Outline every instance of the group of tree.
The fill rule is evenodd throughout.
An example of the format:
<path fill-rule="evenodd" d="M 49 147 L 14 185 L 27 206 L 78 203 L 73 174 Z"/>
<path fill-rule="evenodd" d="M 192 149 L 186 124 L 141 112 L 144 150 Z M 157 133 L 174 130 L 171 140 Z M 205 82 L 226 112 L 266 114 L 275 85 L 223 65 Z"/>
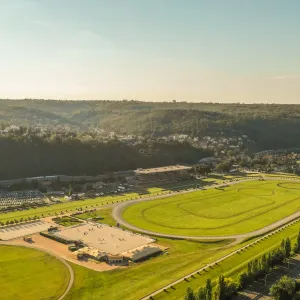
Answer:
<path fill-rule="evenodd" d="M 130 144 L 117 140 L 105 141 L 92 137 L 88 140 L 84 139 L 79 135 L 75 137 L 71 134 L 63 133 L 54 133 L 48 136 L 41 136 L 35 133 L 18 135 L 13 133 L 2 136 L 0 134 L 0 180 L 50 175 L 98 175 L 123 170 L 131 170 L 135 169 L 177 164 L 193 164 L 203 157 L 211 156 L 211 152 L 200 148 L 196 148 L 187 143 L 183 143 L 172 141 L 159 141 L 155 139 L 146 140 L 140 143 Z M 38 183 L 34 184 L 38 187 Z"/>
<path fill-rule="evenodd" d="M 260 259 L 256 259 L 249 262 L 247 267 L 247 271 L 240 274 L 238 278 L 238 285 L 240 288 L 244 288 L 250 285 L 254 281 L 267 274 L 272 270 L 274 266 L 278 265 L 291 256 L 292 246 L 291 248 L 291 243 L 289 238 L 282 240 L 280 247 L 268 253 L 263 255 Z"/>
<path fill-rule="evenodd" d="M 295 297 L 296 292 L 300 290 L 300 284 L 296 280 L 292 278 L 287 276 L 282 276 L 276 283 L 271 286 L 270 291 L 270 295 L 276 300 L 289 300 L 294 299 L 294 295 Z M 295 299 L 300 299 L 298 298 L 300 297 L 296 298 Z"/>
<path fill-rule="evenodd" d="M 185 300 L 227 300 L 231 299 L 234 295 L 236 295 L 238 289 L 238 285 L 230 278 L 226 278 L 222 275 L 220 275 L 218 279 L 216 287 L 214 292 L 213 293 L 212 283 L 210 279 L 207 279 L 205 287 L 201 287 L 196 294 L 191 288 L 188 288 L 185 296 Z"/>
<path fill-rule="evenodd" d="M 247 269 L 238 276 L 237 281 L 235 281 L 230 278 L 226 278 L 222 275 L 219 276 L 214 292 L 212 286 L 212 281 L 208 279 L 205 286 L 199 288 L 198 292 L 195 293 L 191 288 L 188 288 L 185 296 L 185 300 L 230 300 L 236 295 L 238 291 L 247 287 L 254 281 L 268 274 L 277 266 L 290 257 L 293 253 L 300 253 L 300 229 L 294 245 L 292 248 L 291 242 L 289 238 L 283 239 L 279 247 L 265 254 L 263 254 L 261 258 L 250 261 L 247 266 Z M 289 294 L 291 290 L 295 291 L 295 289 L 291 288 L 286 279 L 283 279 L 272 288 L 271 292 L 275 295 L 284 295 Z M 282 291 L 282 286 L 287 286 L 288 292 Z M 292 299 L 290 298 L 281 298 L 278 296 L 279 298 L 274 297 L 279 300 Z"/>
<path fill-rule="evenodd" d="M 273 149 L 300 146 L 298 137 L 300 133 L 300 105 L 253 104 L 249 105 L 243 104 L 197 103 L 178 102 L 174 103 L 160 102 L 116 101 L 74 101 L 36 100 L 30 99 L 17 101 L 4 99 L 0 101 L 2 129 L 5 130 L 7 125 L 14 124 L 19 125 L 40 126 L 44 128 L 62 128 L 66 130 L 70 128 L 76 128 L 80 130 L 95 129 L 102 129 L 108 132 L 113 131 L 120 134 L 129 134 L 157 136 L 165 136 L 177 134 L 186 134 L 192 137 L 203 137 L 208 135 L 213 137 L 222 136 L 226 137 L 246 135 L 254 142 L 254 146 L 259 149 Z"/>
<path fill-rule="evenodd" d="M 7 225 L 5 226 L 16 224 L 38 220 L 40 217 L 36 215 L 32 216 L 34 217 L 28 217 L 17 219 L 8 220 L 5 222 L 0 222 L 0 226 L 2 226 Z M 43 218 L 43 215 L 42 216 Z"/>

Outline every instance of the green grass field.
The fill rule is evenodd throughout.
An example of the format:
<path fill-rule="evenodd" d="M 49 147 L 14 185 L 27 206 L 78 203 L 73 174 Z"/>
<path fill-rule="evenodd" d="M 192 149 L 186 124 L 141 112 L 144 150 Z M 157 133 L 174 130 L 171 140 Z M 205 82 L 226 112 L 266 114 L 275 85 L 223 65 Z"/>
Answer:
<path fill-rule="evenodd" d="M 112 215 L 112 209 L 110 208 L 101 208 L 101 209 L 94 211 L 90 213 L 84 213 L 77 215 L 76 214 L 76 218 L 79 218 L 83 220 L 86 220 L 90 218 L 97 217 L 101 217 L 104 219 L 96 221 L 99 223 L 102 223 L 107 224 L 112 226 L 116 226 L 116 222 L 113 218 Z"/>
<path fill-rule="evenodd" d="M 137 193 L 133 193 L 117 196 L 111 196 L 99 197 L 92 199 L 73 201 L 58 204 L 32 209 L 27 210 L 4 213 L 0 214 L 0 222 L 4 222 L 4 223 L 8 220 L 18 219 L 22 218 L 38 216 L 41 217 L 43 214 L 45 217 L 57 213 L 75 212 L 77 208 L 95 208 L 103 206 L 101 205 L 111 204 L 115 203 L 148 196 L 155 195 L 159 193 L 167 193 L 167 191 L 161 192 L 156 191 L 154 192 L 150 190 L 149 194 L 142 196 Z"/>
<path fill-rule="evenodd" d="M 158 195 L 167 194 L 174 189 L 183 188 L 190 185 L 190 182 L 188 182 L 183 185 L 180 183 L 169 185 L 165 187 L 153 187 L 147 188 L 141 193 L 135 192 L 129 193 L 122 195 L 109 196 L 99 197 L 92 199 L 79 200 L 75 201 L 70 201 L 43 207 L 25 210 L 6 213 L 0 213 L 0 222 L 4 223 L 9 220 L 11 220 L 32 217 L 36 216 L 41 217 L 52 216 L 56 214 L 64 213 L 69 212 L 76 212 L 76 208 L 80 208 L 84 209 L 89 208 L 96 208 L 100 207 L 104 205 L 111 204 L 124 201 Z M 195 184 L 192 185 L 195 186 Z"/>
<path fill-rule="evenodd" d="M 173 300 L 182 299 L 188 287 L 189 287 L 196 291 L 202 286 L 203 286 L 208 278 L 212 279 L 214 284 L 220 274 L 237 280 L 238 275 L 244 270 L 246 270 L 248 262 L 256 258 L 260 257 L 265 253 L 267 253 L 280 246 L 280 242 L 289 236 L 293 245 L 299 230 L 299 222 L 267 238 L 229 258 L 225 260 L 216 266 L 209 268 L 207 272 L 203 271 L 196 275 L 188 279 L 188 281 L 184 281 L 168 289 L 164 292 L 162 292 L 154 297 L 155 300 Z"/>
<path fill-rule="evenodd" d="M 162 239 L 158 239 L 158 243 L 170 248 L 167 254 L 151 259 L 142 263 L 133 265 L 126 269 L 118 269 L 113 271 L 103 272 L 96 272 L 76 265 L 72 265 L 75 275 L 75 279 L 74 286 L 66 298 L 66 300 L 89 300 L 106 299 L 115 300 L 119 299 L 134 300 L 141 298 L 154 291 L 192 272 L 241 247 L 249 242 L 221 249 L 221 247 L 226 245 L 224 241 L 217 243 L 206 243 L 178 240 Z M 219 266 L 215 267 L 207 272 L 203 272 L 194 278 L 190 278 L 188 282 L 184 282 L 174 286 L 175 289 L 170 289 L 154 297 L 155 300 L 162 299 L 170 300 L 181 299 L 188 287 L 190 287 L 196 290 L 205 283 L 207 278 L 211 278 L 214 280 L 221 274 L 235 278 L 246 266 L 249 260 L 262 255 L 263 253 L 271 250 L 279 245 L 282 239 L 288 237 L 295 237 L 299 229 L 299 222 L 268 238 L 222 262 Z"/>
<path fill-rule="evenodd" d="M 132 300 L 138 299 L 178 278 L 179 278 L 230 252 L 231 248 L 220 249 L 220 247 L 227 245 L 228 241 L 223 241 L 212 243 L 197 242 L 180 240 L 159 239 L 158 243 L 163 245 L 169 248 L 168 253 L 131 266 L 124 269 L 117 269 L 112 271 L 98 272 L 77 265 L 71 264 L 75 274 L 75 279 L 74 286 L 66 297 L 65 300 L 93 300 L 104 299 L 117 300 L 121 299 Z"/>
<path fill-rule="evenodd" d="M 22 247 L 5 246 L 1 245 L 0 248 L 0 290 L 1 288 L 0 297 L 1 300 L 11 300 L 15 299 L 22 300 L 31 300 L 35 299 L 52 300 L 58 299 L 66 289 L 69 281 L 69 272 L 64 264 L 54 257 L 43 252 Z"/>
<path fill-rule="evenodd" d="M 249 181 L 240 183 L 224 188 L 214 188 L 166 198 L 134 204 L 126 208 L 123 213 L 124 219 L 137 227 L 161 233 L 196 236 L 210 236 L 240 234 L 256 230 L 262 228 L 299 210 L 300 206 L 300 182 L 278 181 Z"/>

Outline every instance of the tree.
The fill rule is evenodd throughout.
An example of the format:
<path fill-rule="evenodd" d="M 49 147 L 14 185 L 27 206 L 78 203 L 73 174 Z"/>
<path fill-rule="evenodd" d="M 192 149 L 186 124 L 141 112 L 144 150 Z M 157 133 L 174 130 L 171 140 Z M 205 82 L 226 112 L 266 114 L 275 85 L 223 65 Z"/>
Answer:
<path fill-rule="evenodd" d="M 226 286 L 225 279 L 223 275 L 220 275 L 218 279 L 218 281 L 215 292 L 215 299 L 218 300 L 223 300 L 225 299 L 226 291 Z"/>
<path fill-rule="evenodd" d="M 231 168 L 231 163 L 228 161 L 224 162 L 223 162 L 216 165 L 216 171 L 219 172 L 229 172 Z"/>
<path fill-rule="evenodd" d="M 242 289 L 243 288 L 247 286 L 250 282 L 250 279 L 248 274 L 244 272 L 239 275 L 237 283 L 238 283 L 238 288 Z"/>
<path fill-rule="evenodd" d="M 192 289 L 191 288 L 187 288 L 186 294 L 185 296 L 185 300 L 196 300 L 196 297 Z"/>
<path fill-rule="evenodd" d="M 299 253 L 300 251 L 300 228 L 298 234 L 295 245 L 294 246 L 294 251 L 295 253 Z"/>
<path fill-rule="evenodd" d="M 286 257 L 290 257 L 291 251 L 291 243 L 289 238 L 287 238 L 285 242 L 285 255 Z"/>
<path fill-rule="evenodd" d="M 201 287 L 198 292 L 198 296 L 197 300 L 206 300 L 206 292 L 205 288 Z"/>
<path fill-rule="evenodd" d="M 274 297 L 277 300 L 289 300 L 295 291 L 296 289 L 296 284 L 295 280 L 287 276 L 283 276 L 281 279 L 271 286 L 270 291 L 270 295 Z"/>
<path fill-rule="evenodd" d="M 205 292 L 206 296 L 205 300 L 211 300 L 212 298 L 212 287 L 211 280 L 209 279 L 207 279 L 206 283 Z"/>
<path fill-rule="evenodd" d="M 230 278 L 224 278 L 224 276 L 220 275 L 218 281 L 217 286 L 215 292 L 215 300 L 224 300 L 231 299 L 237 292 L 237 284 Z"/>

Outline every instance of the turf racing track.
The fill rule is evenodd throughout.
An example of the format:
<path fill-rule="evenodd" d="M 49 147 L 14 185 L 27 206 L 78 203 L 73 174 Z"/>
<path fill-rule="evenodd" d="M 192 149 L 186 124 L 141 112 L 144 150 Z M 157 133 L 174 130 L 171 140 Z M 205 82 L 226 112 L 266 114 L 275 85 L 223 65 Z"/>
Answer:
<path fill-rule="evenodd" d="M 157 236 L 173 238 L 190 239 L 234 239 L 238 240 L 266 233 L 291 221 L 300 217 L 300 181 L 280 179 L 266 178 L 264 181 L 252 180 L 246 180 L 239 182 L 232 182 L 230 186 L 224 188 L 214 187 L 199 191 L 180 192 L 175 195 L 136 200 L 118 204 L 114 209 L 113 216 L 119 223 L 133 230 Z"/>

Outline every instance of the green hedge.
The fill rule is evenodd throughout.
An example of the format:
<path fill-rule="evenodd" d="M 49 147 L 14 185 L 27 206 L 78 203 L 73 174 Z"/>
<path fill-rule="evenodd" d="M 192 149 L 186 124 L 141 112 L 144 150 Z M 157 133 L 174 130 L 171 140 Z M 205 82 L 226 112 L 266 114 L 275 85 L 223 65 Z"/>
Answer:
<path fill-rule="evenodd" d="M 48 238 L 64 244 L 69 244 L 73 242 L 69 241 L 68 241 L 60 237 L 53 235 L 43 232 L 40 232 L 40 236 L 41 235 Z"/>

